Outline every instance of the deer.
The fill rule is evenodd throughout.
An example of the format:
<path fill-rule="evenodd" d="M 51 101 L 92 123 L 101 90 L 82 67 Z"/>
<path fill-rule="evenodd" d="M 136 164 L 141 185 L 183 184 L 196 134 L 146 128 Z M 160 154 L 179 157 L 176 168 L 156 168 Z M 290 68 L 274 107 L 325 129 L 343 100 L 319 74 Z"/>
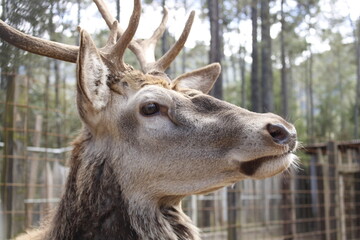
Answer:
<path fill-rule="evenodd" d="M 104 47 L 98 48 L 87 31 L 79 27 L 80 41 L 79 46 L 67 45 L 27 35 L 0 21 L 0 38 L 19 48 L 32 53 L 64 61 L 76 63 L 77 81 L 76 85 L 78 113 L 83 125 L 81 132 L 72 144 L 73 148 L 69 162 L 70 170 L 63 195 L 56 209 L 43 226 L 23 235 L 17 239 L 66 240 L 84 239 L 161 240 L 200 240 L 199 231 L 182 209 L 181 202 L 184 197 L 195 194 L 206 194 L 245 179 L 263 179 L 281 173 L 296 163 L 297 134 L 294 126 L 279 116 L 271 113 L 256 113 L 207 95 L 221 72 L 220 63 L 213 63 L 171 79 L 165 72 L 184 46 L 194 19 L 194 12 L 191 12 L 180 37 L 164 55 L 155 60 L 155 45 L 165 31 L 168 11 L 164 8 L 162 21 L 149 39 L 133 39 L 138 26 L 141 12 L 141 0 L 134 0 L 134 6 L 128 27 L 123 31 L 103 0 L 93 0 L 110 30 L 108 41 Z M 124 62 L 124 52 L 128 48 L 133 52 L 140 64 L 138 70 Z"/>

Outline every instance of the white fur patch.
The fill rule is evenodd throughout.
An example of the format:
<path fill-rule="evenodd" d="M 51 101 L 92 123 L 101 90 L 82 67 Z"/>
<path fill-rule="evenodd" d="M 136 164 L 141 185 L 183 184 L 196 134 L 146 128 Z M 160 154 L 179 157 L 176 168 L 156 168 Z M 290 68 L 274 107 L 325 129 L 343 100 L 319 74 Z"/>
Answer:
<path fill-rule="evenodd" d="M 108 68 L 102 62 L 98 55 L 87 50 L 84 57 L 83 68 L 83 74 L 84 86 L 86 93 L 92 104 L 95 110 L 100 110 L 105 107 L 109 100 L 110 91 L 106 83 L 109 72 Z"/>

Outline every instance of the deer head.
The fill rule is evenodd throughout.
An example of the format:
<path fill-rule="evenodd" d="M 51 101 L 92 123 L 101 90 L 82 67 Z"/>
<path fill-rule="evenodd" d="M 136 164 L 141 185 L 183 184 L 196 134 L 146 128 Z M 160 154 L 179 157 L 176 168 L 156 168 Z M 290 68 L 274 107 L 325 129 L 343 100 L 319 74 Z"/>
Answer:
<path fill-rule="evenodd" d="M 114 194 L 121 188 L 121 198 L 126 207 L 124 220 L 139 239 L 198 239 L 195 230 L 177 231 L 176 224 L 168 222 L 174 214 L 180 214 L 179 203 L 184 196 L 209 192 L 247 178 L 260 179 L 273 176 L 287 169 L 294 161 L 296 157 L 293 153 L 297 144 L 295 127 L 278 116 L 270 113 L 262 114 L 249 111 L 207 95 L 221 71 L 219 64 L 215 63 L 171 79 L 164 72 L 175 58 L 183 46 L 189 33 L 194 16 L 192 11 L 180 38 L 168 52 L 157 61 L 154 56 L 155 44 L 164 31 L 167 17 L 166 9 L 161 23 L 151 38 L 144 40 L 132 40 L 139 22 L 141 9 L 140 0 L 135 0 L 129 26 L 124 32 L 110 14 L 102 0 L 94 0 L 110 29 L 110 35 L 106 45 L 102 48 L 97 48 L 86 30 L 80 29 L 80 47 L 69 46 L 28 36 L 0 22 L 0 37 L 12 44 L 28 51 L 58 59 L 77 63 L 77 101 L 79 114 L 84 124 L 82 133 L 75 145 L 67 188 L 57 215 L 58 224 L 63 224 L 61 229 L 67 229 L 63 215 L 97 209 L 85 205 L 92 201 L 80 201 L 77 209 L 66 201 L 78 202 L 82 199 L 94 197 L 92 191 L 104 191 L 104 195 L 110 194 L 106 189 Z M 123 61 L 124 50 L 128 47 L 133 51 L 140 63 L 142 70 L 136 70 Z M 182 215 L 176 219 L 189 229 L 188 219 Z M 64 235 L 60 236 L 52 233 L 52 239 L 64 239 Z M 106 200 L 94 200 L 93 202 L 112 201 L 113 195 Z M 102 182 L 97 190 L 93 181 Z M 77 232 L 73 237 L 86 236 Z M 111 191 L 105 187 L 111 181 Z M 147 226 L 139 223 L 139 219 L 146 222 Z M 134 239 L 127 235 L 120 235 L 127 239 Z M 162 209 L 169 209 L 166 213 Z"/>

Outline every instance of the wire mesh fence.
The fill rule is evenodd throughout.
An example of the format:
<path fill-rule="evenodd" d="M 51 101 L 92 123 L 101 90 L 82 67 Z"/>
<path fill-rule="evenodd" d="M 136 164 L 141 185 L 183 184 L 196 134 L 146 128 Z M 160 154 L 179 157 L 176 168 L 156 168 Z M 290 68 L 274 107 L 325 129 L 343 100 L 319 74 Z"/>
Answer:
<path fill-rule="evenodd" d="M 360 141 L 338 142 L 309 146 L 302 150 L 303 163 L 300 170 L 288 172 L 276 177 L 263 180 L 245 180 L 231 187 L 206 196 L 192 196 L 185 201 L 184 207 L 188 213 L 203 231 L 203 239 L 272 239 L 301 240 L 322 239 L 326 240 L 333 239 L 360 239 Z"/>
<path fill-rule="evenodd" d="M 292 170 L 275 177 L 263 180 L 246 180 L 208 195 L 190 196 L 183 201 L 183 208 L 202 232 L 202 238 L 207 240 L 264 239 L 306 240 L 319 239 L 329 240 L 336 239 L 360 239 L 360 141 L 347 142 L 332 142 L 309 146 L 299 151 L 302 169 Z M 1 201 L 0 218 L 0 239 L 6 239 L 17 234 L 27 228 L 39 226 L 51 208 L 55 207 L 61 196 L 68 170 L 66 160 L 71 150 L 68 146 L 75 129 L 80 126 L 79 121 L 74 125 L 76 117 L 74 104 L 75 98 L 66 90 L 74 84 L 63 83 L 58 93 L 51 93 L 52 89 L 57 87 L 55 81 L 45 78 L 37 81 L 49 87 L 37 93 L 36 84 L 29 84 L 29 81 L 36 81 L 27 76 L 7 74 L 7 85 L 0 90 L 0 115 L 2 122 L 0 129 L 0 169 L 1 173 L 0 192 Z"/>
<path fill-rule="evenodd" d="M 73 125 L 80 126 L 78 122 L 74 125 L 72 115 L 75 111 L 74 104 L 68 104 L 67 98 L 72 98 L 73 89 L 67 93 L 67 89 L 74 85 L 64 82 L 60 86 L 56 86 L 56 81 L 48 76 L 36 79 L 32 78 L 30 74 L 1 73 L 0 101 L 0 213 L 0 239 L 7 239 L 29 227 L 38 225 L 50 209 L 54 207 L 60 196 L 63 189 L 68 169 L 65 165 L 67 153 L 72 149 L 68 147 L 72 137 L 69 133 Z"/>

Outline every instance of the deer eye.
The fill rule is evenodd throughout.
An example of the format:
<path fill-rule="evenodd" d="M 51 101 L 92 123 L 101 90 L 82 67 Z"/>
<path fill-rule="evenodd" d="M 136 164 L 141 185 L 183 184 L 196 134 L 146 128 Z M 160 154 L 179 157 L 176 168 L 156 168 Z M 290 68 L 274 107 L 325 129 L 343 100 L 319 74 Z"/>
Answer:
<path fill-rule="evenodd" d="M 159 104 L 155 103 L 148 103 L 144 105 L 143 105 L 140 110 L 140 113 L 145 116 L 150 116 L 156 114 L 160 112 L 160 108 Z"/>

